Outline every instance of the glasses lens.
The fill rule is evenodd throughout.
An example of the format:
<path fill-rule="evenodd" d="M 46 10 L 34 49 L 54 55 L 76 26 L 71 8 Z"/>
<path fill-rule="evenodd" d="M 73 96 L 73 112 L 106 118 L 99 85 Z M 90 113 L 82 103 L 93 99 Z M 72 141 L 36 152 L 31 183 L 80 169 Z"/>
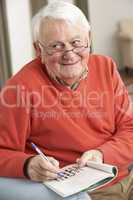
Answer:
<path fill-rule="evenodd" d="M 45 52 L 50 55 L 56 54 L 57 53 L 61 53 L 65 52 L 65 48 L 64 50 L 65 47 L 64 44 L 59 43 L 55 45 L 55 44 L 52 46 L 45 46 L 41 43 L 39 43 L 43 51 L 43 54 Z M 79 53 L 83 51 L 87 48 L 88 48 L 88 42 L 87 45 L 83 45 L 83 44 L 76 47 L 76 46 L 72 49 L 68 51 L 73 51 L 75 53 Z"/>
<path fill-rule="evenodd" d="M 88 44 L 85 46 L 77 47 L 73 49 L 73 52 L 78 53 L 82 52 L 83 51 L 87 48 L 88 48 Z"/>

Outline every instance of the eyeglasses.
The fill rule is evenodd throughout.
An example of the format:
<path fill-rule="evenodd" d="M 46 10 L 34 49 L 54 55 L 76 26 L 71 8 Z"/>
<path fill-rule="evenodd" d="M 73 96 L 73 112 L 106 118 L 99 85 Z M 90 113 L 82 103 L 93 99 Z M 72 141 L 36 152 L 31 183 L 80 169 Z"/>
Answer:
<path fill-rule="evenodd" d="M 79 39 L 75 39 L 77 40 L 74 40 L 71 42 L 70 43 L 73 48 L 69 50 L 66 50 L 66 47 L 65 43 L 58 41 L 47 46 L 42 43 L 39 40 L 38 43 L 43 52 L 45 52 L 49 55 L 52 55 L 58 53 L 62 53 L 70 51 L 74 51 L 73 52 L 78 54 L 79 53 L 83 52 L 84 50 L 88 48 L 88 42 L 85 42 Z"/>

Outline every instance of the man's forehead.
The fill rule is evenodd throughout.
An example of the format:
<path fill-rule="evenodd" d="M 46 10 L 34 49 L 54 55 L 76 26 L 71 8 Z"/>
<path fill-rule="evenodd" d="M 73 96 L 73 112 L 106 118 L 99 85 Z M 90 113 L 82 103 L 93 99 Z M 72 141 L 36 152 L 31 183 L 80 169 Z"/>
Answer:
<path fill-rule="evenodd" d="M 74 37 L 78 36 L 79 37 L 84 35 L 83 32 L 84 34 L 82 27 L 78 26 L 80 25 L 75 25 L 71 23 L 61 19 L 46 19 L 42 21 L 40 29 L 40 36 L 48 40 L 51 40 L 51 36 L 52 38 L 54 37 L 55 39 L 61 36 L 68 37 L 68 38 L 70 37 Z"/>

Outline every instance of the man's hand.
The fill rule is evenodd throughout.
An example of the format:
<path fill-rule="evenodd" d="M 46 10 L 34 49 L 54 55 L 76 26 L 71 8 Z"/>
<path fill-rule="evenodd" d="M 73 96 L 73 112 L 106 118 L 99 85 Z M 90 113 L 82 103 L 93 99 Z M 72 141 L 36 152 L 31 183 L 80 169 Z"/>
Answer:
<path fill-rule="evenodd" d="M 58 175 L 56 174 L 60 171 L 59 168 L 59 162 L 55 159 L 52 157 L 48 157 L 49 161 L 45 160 L 39 155 L 38 155 L 34 157 L 29 161 L 29 163 L 27 168 L 27 172 L 31 180 L 35 181 L 40 182 L 47 180 L 49 180 L 56 179 Z"/>
<path fill-rule="evenodd" d="M 76 161 L 80 167 L 82 167 L 86 165 L 87 165 L 88 160 L 89 161 L 93 161 L 101 163 L 103 163 L 103 155 L 101 151 L 97 150 L 90 150 L 85 152 L 84 152 L 82 156 L 76 160 Z"/>

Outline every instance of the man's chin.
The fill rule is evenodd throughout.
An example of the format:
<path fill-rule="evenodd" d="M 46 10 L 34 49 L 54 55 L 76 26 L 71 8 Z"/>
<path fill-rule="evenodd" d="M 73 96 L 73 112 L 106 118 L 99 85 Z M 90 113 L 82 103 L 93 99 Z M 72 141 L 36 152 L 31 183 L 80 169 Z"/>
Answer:
<path fill-rule="evenodd" d="M 65 71 L 61 73 L 61 76 L 65 78 L 72 78 L 79 77 L 82 73 L 82 69 L 81 69 L 77 71 L 75 69 L 75 71 L 71 69 L 72 70 L 67 70 L 69 71 L 65 70 Z"/>
<path fill-rule="evenodd" d="M 62 74 L 61 79 L 67 82 L 70 81 L 71 82 L 72 80 L 72 82 L 77 80 L 80 76 L 81 74 L 76 75 L 78 74 L 74 75 L 75 74 L 66 76 L 66 74 L 63 76 Z"/>

